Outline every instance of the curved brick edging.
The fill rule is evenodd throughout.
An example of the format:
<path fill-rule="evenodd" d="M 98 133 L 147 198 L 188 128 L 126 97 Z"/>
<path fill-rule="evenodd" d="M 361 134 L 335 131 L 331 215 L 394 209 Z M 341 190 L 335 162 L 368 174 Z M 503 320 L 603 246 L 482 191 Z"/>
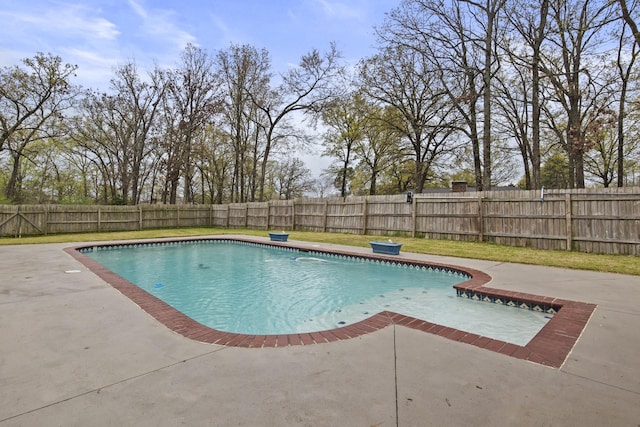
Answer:
<path fill-rule="evenodd" d="M 381 312 L 361 321 L 335 329 L 306 333 L 278 335 L 248 335 L 220 331 L 203 325 L 187 316 L 151 294 L 128 281 L 92 259 L 79 252 L 80 249 L 96 246 L 109 246 L 109 243 L 76 246 L 63 249 L 69 254 L 110 285 L 129 298 L 166 327 L 186 337 L 200 342 L 220 345 L 253 348 L 319 344 L 355 338 L 395 324 L 430 333 L 456 341 L 465 343 L 513 357 L 557 368 L 561 366 L 572 349 L 596 307 L 591 304 L 484 287 L 492 278 L 482 271 L 463 267 L 412 260 L 400 257 L 358 253 L 339 250 L 328 250 L 315 247 L 311 248 L 288 243 L 271 242 L 224 236 L 204 238 L 189 238 L 119 243 L 119 245 L 212 240 L 228 240 L 292 248 L 330 254 L 335 254 L 449 269 L 467 274 L 472 278 L 454 287 L 459 295 L 473 295 L 480 299 L 499 299 L 552 308 L 556 313 L 530 342 L 522 346 L 458 330 L 389 311 Z"/>

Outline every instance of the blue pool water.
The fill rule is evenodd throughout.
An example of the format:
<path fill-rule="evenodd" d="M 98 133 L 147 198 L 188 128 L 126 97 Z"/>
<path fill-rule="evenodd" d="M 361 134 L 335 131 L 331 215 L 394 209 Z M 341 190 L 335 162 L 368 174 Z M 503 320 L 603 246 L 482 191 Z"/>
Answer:
<path fill-rule="evenodd" d="M 452 286 L 469 279 L 464 275 L 413 267 L 380 263 L 369 260 L 227 241 L 206 241 L 167 245 L 147 245 L 100 248 L 84 253 L 132 283 L 144 289 L 200 323 L 219 330 L 247 334 L 288 334 L 331 329 L 360 321 L 382 311 L 392 311 L 435 323 L 520 345 L 526 344 L 547 322 L 546 315 L 532 311 L 458 298 Z"/>

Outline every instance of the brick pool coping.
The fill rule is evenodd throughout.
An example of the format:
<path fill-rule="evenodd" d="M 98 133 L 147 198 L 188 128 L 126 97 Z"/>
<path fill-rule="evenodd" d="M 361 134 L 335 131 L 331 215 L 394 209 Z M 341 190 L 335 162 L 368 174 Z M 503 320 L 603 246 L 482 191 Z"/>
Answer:
<path fill-rule="evenodd" d="M 95 274 L 120 292 L 169 329 L 190 339 L 211 344 L 250 348 L 277 347 L 318 344 L 350 339 L 382 329 L 390 325 L 399 325 L 433 334 L 516 358 L 556 368 L 561 367 L 574 346 L 597 306 L 593 304 L 486 287 L 491 278 L 487 273 L 470 268 L 422 261 L 395 256 L 359 253 L 342 250 L 331 250 L 291 243 L 269 242 L 244 238 L 221 236 L 202 238 L 188 238 L 136 241 L 120 243 L 103 243 L 70 247 L 63 249 Z M 390 311 L 384 311 L 358 322 L 335 329 L 304 333 L 277 335 L 250 335 L 219 331 L 199 323 L 80 252 L 81 249 L 105 246 L 200 241 L 223 240 L 297 249 L 322 253 L 334 254 L 450 270 L 463 273 L 472 278 L 454 287 L 459 296 L 495 303 L 522 306 L 555 314 L 538 333 L 526 345 L 522 346 L 440 325 Z"/>

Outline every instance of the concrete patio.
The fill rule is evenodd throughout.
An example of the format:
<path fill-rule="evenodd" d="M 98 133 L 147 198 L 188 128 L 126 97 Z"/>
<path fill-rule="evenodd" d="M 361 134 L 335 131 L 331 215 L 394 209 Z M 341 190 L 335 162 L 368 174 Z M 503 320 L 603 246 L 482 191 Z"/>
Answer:
<path fill-rule="evenodd" d="M 476 268 L 492 275 L 491 287 L 593 303 L 599 305 L 563 367 L 554 369 L 397 325 L 350 340 L 306 346 L 253 349 L 218 346 L 196 342 L 172 332 L 62 250 L 72 244 L 0 246 L 0 426 L 123 426 L 195 425 L 218 426 L 431 426 L 503 425 L 536 426 L 640 426 L 640 277 L 401 253 L 403 257 Z"/>

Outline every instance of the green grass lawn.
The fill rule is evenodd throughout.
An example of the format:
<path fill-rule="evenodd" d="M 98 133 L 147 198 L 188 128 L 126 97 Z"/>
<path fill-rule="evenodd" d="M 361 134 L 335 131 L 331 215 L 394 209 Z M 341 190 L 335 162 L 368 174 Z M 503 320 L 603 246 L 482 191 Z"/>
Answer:
<path fill-rule="evenodd" d="M 636 256 L 610 255 L 601 255 L 576 252 L 552 251 L 514 247 L 485 243 L 464 242 L 444 240 L 432 240 L 421 238 L 397 237 L 393 240 L 403 244 L 402 251 L 407 252 L 458 257 L 505 262 L 519 263 L 635 275 L 640 275 L 640 258 Z M 265 230 L 193 228 L 179 229 L 149 230 L 125 232 L 71 234 L 16 238 L 0 238 L 0 245 L 56 243 L 119 240 L 144 239 L 171 237 L 186 237 L 219 234 L 241 234 L 257 236 L 268 236 Z M 369 247 L 370 240 L 381 239 L 379 236 L 291 231 L 289 238 L 293 240 L 338 244 L 361 247 Z"/>

